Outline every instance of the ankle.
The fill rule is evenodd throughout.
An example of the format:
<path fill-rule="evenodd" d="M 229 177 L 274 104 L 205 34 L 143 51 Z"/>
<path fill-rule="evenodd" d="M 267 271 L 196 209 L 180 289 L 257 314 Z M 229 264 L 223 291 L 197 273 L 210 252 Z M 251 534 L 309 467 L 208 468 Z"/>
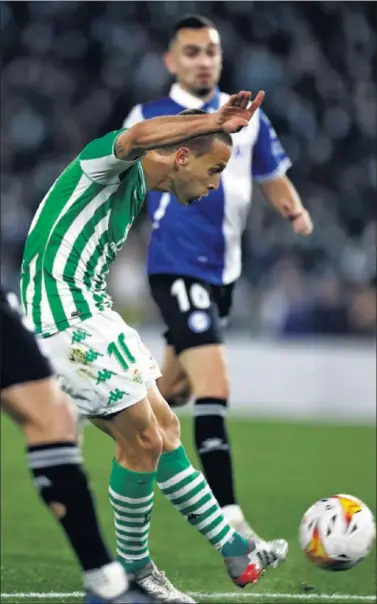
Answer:
<path fill-rule="evenodd" d="M 220 552 L 224 558 L 235 557 L 245 555 L 249 552 L 249 545 L 247 540 L 243 536 L 238 533 L 234 531 L 231 535 L 229 540 L 224 544 L 220 551 Z"/>

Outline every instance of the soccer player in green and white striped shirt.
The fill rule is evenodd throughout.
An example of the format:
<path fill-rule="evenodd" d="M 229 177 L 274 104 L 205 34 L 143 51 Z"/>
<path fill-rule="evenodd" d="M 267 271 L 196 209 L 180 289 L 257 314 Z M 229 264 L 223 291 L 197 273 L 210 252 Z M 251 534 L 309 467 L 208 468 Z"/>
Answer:
<path fill-rule="evenodd" d="M 242 92 L 233 96 L 217 113 L 155 118 L 136 125 L 128 130 L 115 131 L 89 143 L 57 179 L 43 200 L 34 218 L 27 238 L 22 265 L 21 290 L 23 305 L 49 354 L 63 390 L 73 398 L 80 413 L 117 442 L 109 489 L 114 514 L 118 557 L 124 566 L 151 595 L 162 602 L 193 602 L 190 597 L 179 592 L 153 564 L 148 551 L 148 535 L 153 502 L 153 486 L 155 481 L 173 504 L 188 520 L 222 554 L 232 580 L 240 586 L 255 582 L 265 568 L 286 557 L 285 548 L 256 545 L 235 532 L 227 523 L 202 474 L 192 467 L 180 442 L 178 420 L 160 394 L 154 381 L 160 376 L 158 366 L 136 332 L 111 309 L 111 301 L 105 289 L 105 278 L 143 203 L 147 190 L 174 192 L 181 204 L 188 205 L 219 186 L 220 174 L 231 157 L 232 134 L 245 127 L 264 98 L 260 92 L 252 103 L 250 93 Z"/>

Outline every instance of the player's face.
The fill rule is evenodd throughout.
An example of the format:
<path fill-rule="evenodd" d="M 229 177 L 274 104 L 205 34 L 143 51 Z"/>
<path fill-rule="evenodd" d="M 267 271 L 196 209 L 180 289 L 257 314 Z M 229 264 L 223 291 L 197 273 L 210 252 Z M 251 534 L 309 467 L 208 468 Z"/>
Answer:
<path fill-rule="evenodd" d="M 216 139 L 212 144 L 209 152 L 203 155 L 198 156 L 191 150 L 183 147 L 177 150 L 175 160 L 175 170 L 173 178 L 173 184 L 174 192 L 179 201 L 183 205 L 189 205 L 198 201 L 212 191 L 217 190 L 220 184 L 220 177 L 221 173 L 225 168 L 231 156 L 231 147 L 223 142 Z"/>
<path fill-rule="evenodd" d="M 219 34 L 215 29 L 209 28 L 203 28 L 199 29 L 183 29 L 178 32 L 170 50 L 165 56 L 165 61 L 167 67 L 184 89 L 200 97 L 205 97 L 211 92 L 218 82 L 220 76 L 222 65 L 222 55 Z"/>

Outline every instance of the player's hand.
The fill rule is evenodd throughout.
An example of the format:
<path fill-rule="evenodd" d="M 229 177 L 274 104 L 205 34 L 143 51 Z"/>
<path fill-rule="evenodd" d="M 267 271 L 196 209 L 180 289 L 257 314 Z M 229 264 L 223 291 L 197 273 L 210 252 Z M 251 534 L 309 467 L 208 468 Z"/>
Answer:
<path fill-rule="evenodd" d="M 231 96 L 227 102 L 214 114 L 216 118 L 216 124 L 222 126 L 223 131 L 230 133 L 234 133 L 238 132 L 247 125 L 256 111 L 261 105 L 265 95 L 264 91 L 259 91 L 254 100 L 252 100 L 252 92 L 242 91 L 237 94 Z"/>
<path fill-rule="evenodd" d="M 296 214 L 290 215 L 288 219 L 292 222 L 292 226 L 294 233 L 304 236 L 309 236 L 313 231 L 313 223 L 310 216 L 309 212 L 304 208 Z"/>

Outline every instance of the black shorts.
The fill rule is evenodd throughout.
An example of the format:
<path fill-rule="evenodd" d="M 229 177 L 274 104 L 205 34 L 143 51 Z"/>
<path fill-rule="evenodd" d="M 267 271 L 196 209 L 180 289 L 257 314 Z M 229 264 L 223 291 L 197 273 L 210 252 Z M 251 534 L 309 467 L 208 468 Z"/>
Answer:
<path fill-rule="evenodd" d="M 20 309 L 16 305 L 17 297 L 11 294 L 6 294 L 0 288 L 0 332 L 1 336 L 0 361 L 0 387 L 3 389 L 28 382 L 44 379 L 52 376 L 52 370 L 49 362 L 45 356 L 41 353 L 34 334 L 25 326 L 24 319 Z"/>
<path fill-rule="evenodd" d="M 159 275 L 155 274 L 149 276 L 149 282 L 152 295 L 168 328 L 164 335 L 168 344 L 173 346 L 178 355 L 187 349 L 205 345 L 222 343 L 223 339 L 222 326 L 227 322 L 232 302 L 232 295 L 235 283 L 223 286 L 215 286 L 198 279 L 192 277 L 176 275 Z"/>

